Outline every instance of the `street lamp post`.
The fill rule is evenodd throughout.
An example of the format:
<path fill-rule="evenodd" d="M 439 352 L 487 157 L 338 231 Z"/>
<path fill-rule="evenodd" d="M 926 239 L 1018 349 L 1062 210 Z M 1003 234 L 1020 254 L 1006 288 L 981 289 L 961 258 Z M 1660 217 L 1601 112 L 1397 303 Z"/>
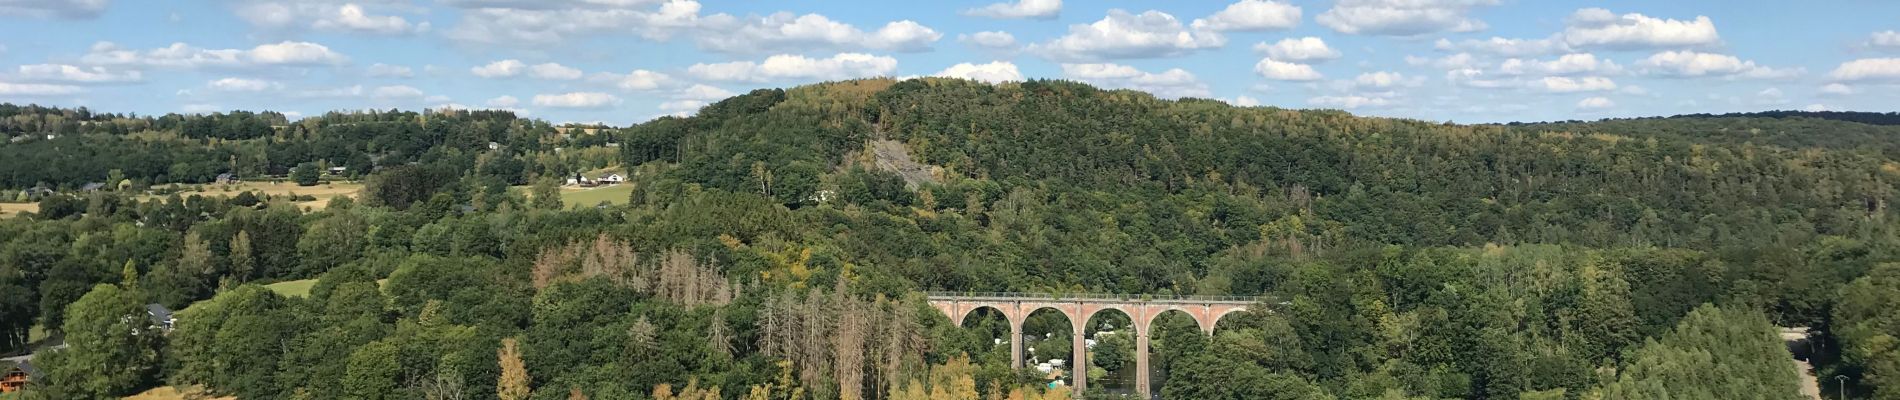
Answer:
<path fill-rule="evenodd" d="M 1845 380 L 1847 380 L 1847 377 L 1843 375 L 1838 375 L 1835 377 L 1839 383 L 1840 397 L 1841 400 L 1846 400 L 1847 396 L 1845 390 Z"/>

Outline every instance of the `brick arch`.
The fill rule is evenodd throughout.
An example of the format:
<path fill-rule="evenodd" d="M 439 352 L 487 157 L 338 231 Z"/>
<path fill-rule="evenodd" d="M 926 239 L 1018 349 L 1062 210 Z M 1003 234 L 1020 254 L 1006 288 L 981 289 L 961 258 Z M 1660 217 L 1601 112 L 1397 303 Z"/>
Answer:
<path fill-rule="evenodd" d="M 1088 328 L 1087 324 L 1097 315 L 1109 310 L 1118 311 L 1128 317 L 1131 326 L 1123 327 L 1136 331 L 1130 333 L 1141 332 L 1146 332 L 1145 325 L 1140 322 L 1144 314 L 1136 312 L 1142 307 L 1137 306 L 1133 307 L 1117 304 L 1107 304 L 1103 305 L 1086 305 L 1082 307 L 1083 315 L 1079 318 L 1081 326 L 1078 332 L 1086 332 Z"/>
<path fill-rule="evenodd" d="M 1017 316 L 1012 314 L 1008 307 L 998 304 L 982 303 L 971 304 L 959 311 L 962 314 L 956 318 L 953 322 L 956 326 L 961 327 L 965 326 L 970 318 L 979 310 L 985 308 L 994 310 L 1003 316 L 1008 323 L 1015 324 L 1022 319 Z"/>
<path fill-rule="evenodd" d="M 1180 305 L 1169 304 L 1167 305 L 1158 305 L 1150 306 L 1151 310 L 1140 328 L 1143 333 L 1152 332 L 1152 324 L 1161 317 L 1160 316 L 1169 312 L 1179 312 L 1189 317 L 1195 321 L 1197 328 L 1207 331 L 1206 325 L 1198 313 L 1191 309 Z"/>
<path fill-rule="evenodd" d="M 1211 317 L 1206 330 L 1210 335 L 1217 329 L 1218 322 L 1227 316 L 1232 314 L 1249 312 L 1246 306 L 1214 306 L 1209 308 Z"/>

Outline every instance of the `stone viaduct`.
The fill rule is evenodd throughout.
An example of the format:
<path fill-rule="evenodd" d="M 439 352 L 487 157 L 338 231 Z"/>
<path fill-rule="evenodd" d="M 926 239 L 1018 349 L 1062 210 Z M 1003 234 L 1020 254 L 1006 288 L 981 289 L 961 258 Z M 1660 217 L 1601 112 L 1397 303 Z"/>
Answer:
<path fill-rule="evenodd" d="M 1062 296 L 1016 293 L 955 293 L 933 292 L 927 297 L 932 306 L 960 325 L 977 309 L 988 308 L 998 311 L 1007 319 L 1011 330 L 1010 342 L 1013 368 L 1021 368 L 1023 364 L 1023 323 L 1032 313 L 1044 309 L 1059 312 L 1071 322 L 1073 348 L 1071 364 L 1072 389 L 1079 398 L 1087 388 L 1086 378 L 1087 354 L 1085 335 L 1087 323 L 1096 313 L 1107 310 L 1119 311 L 1131 318 L 1135 335 L 1136 393 L 1145 399 L 1153 397 L 1150 385 L 1149 356 L 1150 326 L 1160 314 L 1171 311 L 1180 311 L 1193 318 L 1205 334 L 1211 335 L 1219 319 L 1231 313 L 1243 311 L 1256 302 L 1253 298 L 1196 296 L 1159 299 L 1132 297 L 1125 295 L 1068 295 Z"/>

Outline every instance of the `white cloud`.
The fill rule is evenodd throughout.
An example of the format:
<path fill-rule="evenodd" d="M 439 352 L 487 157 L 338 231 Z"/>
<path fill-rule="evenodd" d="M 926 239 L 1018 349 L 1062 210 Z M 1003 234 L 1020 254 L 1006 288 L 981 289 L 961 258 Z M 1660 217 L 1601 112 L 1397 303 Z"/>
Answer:
<path fill-rule="evenodd" d="M 264 65 L 306 66 L 345 63 L 349 58 L 322 45 L 308 42 L 286 41 L 281 43 L 261 45 L 248 50 L 232 49 L 206 49 L 194 47 L 184 43 L 175 43 L 166 47 L 142 51 L 126 49 L 110 42 L 100 42 L 93 45 L 87 54 L 80 58 L 83 63 L 97 65 L 109 65 L 184 68 L 217 67 L 232 67 Z"/>
<path fill-rule="evenodd" d="M 966 15 L 993 18 L 1016 19 L 1053 19 L 1059 15 L 1062 4 L 1061 0 L 1018 0 L 1014 2 L 994 3 L 980 8 L 970 9 L 962 12 Z"/>
<path fill-rule="evenodd" d="M 404 18 L 397 16 L 384 16 L 370 15 L 358 4 L 344 4 L 335 8 L 317 12 L 318 16 L 310 25 L 316 29 L 391 35 L 411 33 L 426 30 L 428 25 L 426 22 L 418 25 L 413 25 Z M 297 19 L 308 19 L 306 16 Z M 308 6 L 312 4 L 301 4 Z"/>
<path fill-rule="evenodd" d="M 604 108 L 619 103 L 620 99 L 610 94 L 597 92 L 572 92 L 563 94 L 547 94 L 534 96 L 532 102 L 535 106 L 557 108 Z"/>
<path fill-rule="evenodd" d="M 1381 71 L 1376 72 L 1364 73 L 1356 77 L 1353 82 L 1354 86 L 1361 89 L 1389 89 L 1399 87 L 1417 86 L 1423 83 L 1424 77 L 1408 77 L 1400 73 Z"/>
<path fill-rule="evenodd" d="M 797 15 L 782 12 L 767 16 L 743 20 L 727 17 L 708 20 L 703 31 L 696 34 L 696 41 L 702 48 L 713 51 L 732 53 L 753 53 L 769 51 L 780 51 L 790 48 L 808 49 L 812 48 L 851 49 L 861 48 L 905 52 L 929 51 L 933 43 L 941 38 L 942 34 L 928 27 L 909 20 L 891 22 L 876 31 L 867 33 L 852 25 L 832 20 L 824 15 L 814 14 Z"/>
<path fill-rule="evenodd" d="M 535 65 L 529 68 L 529 75 L 537 79 L 556 80 L 570 80 L 582 78 L 583 74 L 581 70 L 561 65 L 557 63 L 544 63 Z"/>
<path fill-rule="evenodd" d="M 1194 75 L 1186 70 L 1177 68 L 1157 73 L 1149 73 L 1130 66 L 1106 63 L 1094 64 L 1061 64 L 1063 75 L 1068 78 L 1088 82 L 1095 85 L 1109 88 L 1132 89 L 1151 93 L 1159 97 L 1168 98 L 1195 97 L 1211 97 L 1211 90 Z"/>
<path fill-rule="evenodd" d="M 388 100 L 397 99 L 411 99 L 424 97 L 424 93 L 419 89 L 410 86 L 402 85 L 394 85 L 377 87 L 370 92 L 372 98 Z"/>
<path fill-rule="evenodd" d="M 1482 40 L 1470 39 L 1454 42 L 1447 39 L 1440 39 L 1433 44 L 1437 50 L 1455 52 L 1477 52 L 1503 56 L 1520 57 L 1553 54 L 1567 51 L 1567 47 L 1561 41 L 1553 39 L 1520 39 L 1496 37 Z"/>
<path fill-rule="evenodd" d="M 1000 50 L 1005 51 L 1017 49 L 1017 42 L 1015 37 L 1011 33 L 1000 31 L 986 31 L 964 35 L 960 35 L 959 40 L 987 50 Z"/>
<path fill-rule="evenodd" d="M 1023 76 L 1015 64 L 1005 61 L 995 61 L 983 64 L 960 63 L 933 74 L 933 76 L 948 77 L 967 79 L 981 81 L 989 83 L 997 83 L 1024 80 Z"/>
<path fill-rule="evenodd" d="M 1830 79 L 1840 81 L 1900 80 L 1900 58 L 1869 58 L 1849 61 L 1842 64 L 1830 73 Z"/>
<path fill-rule="evenodd" d="M 376 63 L 368 67 L 367 72 L 371 77 L 400 78 L 409 78 L 414 76 L 413 69 L 409 67 L 405 66 L 392 65 L 380 63 Z"/>
<path fill-rule="evenodd" d="M 101 67 L 85 67 L 62 64 L 36 64 L 18 66 L 19 78 L 36 81 L 49 81 L 75 83 L 103 83 L 134 82 L 141 81 L 143 77 L 141 72 L 136 70 L 114 71 Z"/>
<path fill-rule="evenodd" d="M 1510 75 L 1566 75 L 1589 74 L 1611 74 L 1620 73 L 1622 68 L 1614 62 L 1607 59 L 1600 59 L 1593 54 L 1583 53 L 1576 53 L 1562 56 L 1557 59 L 1548 61 L 1536 60 L 1508 59 L 1500 64 L 1499 71 Z"/>
<path fill-rule="evenodd" d="M 1853 87 L 1840 83 L 1830 83 L 1823 86 L 1819 89 L 1820 93 L 1827 95 L 1842 96 L 1851 95 L 1857 92 Z"/>
<path fill-rule="evenodd" d="M 688 68 L 688 73 L 700 79 L 729 82 L 766 82 L 790 80 L 835 80 L 889 75 L 896 70 L 897 60 L 891 57 L 856 53 L 841 53 L 828 58 L 815 59 L 800 55 L 774 55 L 761 62 L 744 61 L 710 64 L 696 64 Z"/>
<path fill-rule="evenodd" d="M 724 14 L 701 17 L 701 4 L 692 0 L 642 1 L 610 4 L 606 2 L 582 1 L 449 0 L 449 4 L 465 8 L 457 25 L 444 33 L 448 38 L 470 44 L 518 46 L 527 47 L 560 43 L 582 36 L 613 32 L 632 32 L 648 39 L 663 40 L 680 33 L 709 31 L 709 25 L 717 23 L 728 32 L 742 21 Z M 659 2 L 657 9 L 630 9 L 641 6 L 651 6 Z"/>
<path fill-rule="evenodd" d="M 511 59 L 492 62 L 485 65 L 471 68 L 470 70 L 474 75 L 485 78 L 504 78 L 517 76 L 524 72 L 526 68 L 526 64 L 518 60 Z"/>
<path fill-rule="evenodd" d="M 323 89 L 305 90 L 295 93 L 295 96 L 309 98 L 341 98 L 358 97 L 362 96 L 365 92 L 364 88 L 360 85 L 353 85 L 351 86 L 327 89 Z"/>
<path fill-rule="evenodd" d="M 1758 104 L 1767 105 L 1779 105 L 1788 103 L 1788 100 L 1780 89 L 1771 87 L 1758 92 L 1756 95 Z"/>
<path fill-rule="evenodd" d="M 1339 58 L 1343 55 L 1338 51 L 1329 47 L 1322 39 L 1315 37 L 1305 37 L 1301 38 L 1286 38 L 1272 44 L 1260 43 L 1253 48 L 1257 51 L 1266 53 L 1269 58 L 1294 62 L 1320 62 Z"/>
<path fill-rule="evenodd" d="M 1241 0 L 1204 19 L 1197 19 L 1191 24 L 1196 30 L 1231 31 L 1255 31 L 1284 30 L 1296 27 L 1301 21 L 1302 11 L 1300 7 L 1273 0 Z"/>
<path fill-rule="evenodd" d="M 1521 85 L 1520 81 L 1509 79 L 1503 79 L 1496 77 L 1482 70 L 1474 68 L 1456 68 L 1447 71 L 1445 79 L 1460 86 L 1483 89 L 1495 89 L 1515 87 Z"/>
<path fill-rule="evenodd" d="M 1536 82 L 1538 86 L 1550 92 L 1561 93 L 1604 91 L 1616 90 L 1617 86 L 1613 80 L 1602 77 L 1581 77 L 1577 78 L 1565 77 L 1546 77 Z"/>
<path fill-rule="evenodd" d="M 1262 105 L 1257 99 L 1249 96 L 1241 95 L 1230 102 L 1232 105 L 1240 107 L 1254 107 Z"/>
<path fill-rule="evenodd" d="M 520 100 L 512 96 L 505 95 L 488 99 L 485 104 L 490 107 L 501 108 L 512 108 L 520 105 Z"/>
<path fill-rule="evenodd" d="M 1356 95 L 1343 95 L 1341 96 L 1322 96 L 1310 98 L 1307 103 L 1315 106 L 1345 109 L 1354 109 L 1372 107 L 1382 107 L 1392 104 L 1388 98 L 1376 96 Z"/>
<path fill-rule="evenodd" d="M 1873 33 L 1867 43 L 1868 46 L 1877 49 L 1900 50 L 1900 32 L 1892 30 Z"/>
<path fill-rule="evenodd" d="M 675 94 L 674 97 L 679 99 L 708 101 L 725 99 L 737 95 L 736 93 L 720 88 L 702 84 L 696 84 Z"/>
<path fill-rule="evenodd" d="M 324 45 L 308 42 L 286 41 L 281 43 L 260 45 L 250 50 L 247 54 L 251 61 L 262 64 L 297 65 L 339 64 L 347 61 L 347 57 L 332 51 Z"/>
<path fill-rule="evenodd" d="M 1271 58 L 1264 58 L 1255 65 L 1255 71 L 1264 77 L 1270 79 L 1292 81 L 1312 81 L 1322 79 L 1323 75 L 1309 65 L 1278 61 Z"/>
<path fill-rule="evenodd" d="M 1340 33 L 1391 36 L 1415 36 L 1440 32 L 1468 32 L 1482 30 L 1488 26 L 1483 22 L 1468 16 L 1469 11 L 1476 7 L 1498 4 L 1496 0 L 1340 0 L 1334 7 L 1316 17 L 1318 23 Z"/>
<path fill-rule="evenodd" d="M 1412 56 L 1406 56 L 1405 60 L 1408 65 L 1419 66 L 1428 66 L 1446 70 L 1469 69 L 1474 68 L 1476 63 L 1475 57 L 1468 53 L 1458 53 L 1439 58 L 1432 58 Z"/>
<path fill-rule="evenodd" d="M 1597 8 L 1587 8 L 1576 11 L 1567 21 L 1567 28 L 1561 35 L 1568 45 L 1582 47 L 1597 47 L 1618 49 L 1671 48 L 1706 46 L 1718 43 L 1720 38 L 1712 21 L 1707 16 L 1699 16 L 1692 20 L 1659 19 L 1632 12 L 1618 16 L 1605 9 Z"/>
<path fill-rule="evenodd" d="M 0 95 L 17 96 L 50 96 L 76 94 L 84 91 L 78 86 L 52 84 L 0 82 Z"/>
<path fill-rule="evenodd" d="M 657 107 L 663 111 L 672 112 L 686 112 L 695 111 L 707 105 L 707 102 L 700 100 L 677 100 L 671 101 L 663 102 Z"/>
<path fill-rule="evenodd" d="M 1575 107 L 1579 110 L 1601 110 L 1611 108 L 1615 106 L 1615 102 L 1605 97 L 1591 97 L 1579 101 Z"/>
<path fill-rule="evenodd" d="M 1636 63 L 1646 72 L 1650 74 L 1677 77 L 1724 77 L 1747 78 L 1776 78 L 1797 75 L 1804 71 L 1797 69 L 1776 69 L 1759 66 L 1751 61 L 1745 61 L 1733 56 L 1684 50 L 1657 53 Z"/>
<path fill-rule="evenodd" d="M 598 73 L 593 75 L 590 80 L 606 83 L 628 91 L 651 91 L 674 84 L 674 79 L 667 74 L 641 69 L 636 69 L 625 74 L 607 73 Z"/>
<path fill-rule="evenodd" d="M 1814 112 L 1821 112 L 1828 111 L 1831 109 L 1825 105 L 1816 103 L 1817 104 L 1811 104 L 1802 108 L 1803 111 Z"/>
<path fill-rule="evenodd" d="M 0 16 L 7 15 L 15 15 L 45 18 L 55 17 L 76 19 L 98 17 L 110 4 L 110 0 L 6 0 L 0 2 Z"/>
<path fill-rule="evenodd" d="M 206 86 L 214 90 L 234 92 L 257 92 L 277 89 L 283 87 L 280 83 L 264 80 L 229 77 L 208 82 Z"/>
<path fill-rule="evenodd" d="M 1088 61 L 1112 59 L 1168 57 L 1183 55 L 1196 50 L 1221 47 L 1226 40 L 1216 32 L 1187 30 L 1173 15 L 1156 11 L 1134 14 L 1114 8 L 1102 19 L 1094 23 L 1070 25 L 1068 34 L 1052 41 L 1031 46 L 1030 50 L 1056 60 L 1071 61 Z"/>

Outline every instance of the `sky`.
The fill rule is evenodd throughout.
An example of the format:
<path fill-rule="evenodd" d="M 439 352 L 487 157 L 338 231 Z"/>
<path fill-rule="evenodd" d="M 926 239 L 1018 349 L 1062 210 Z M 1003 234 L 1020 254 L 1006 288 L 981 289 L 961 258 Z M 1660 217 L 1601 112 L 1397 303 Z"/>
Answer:
<path fill-rule="evenodd" d="M 1358 114 L 1459 122 L 1538 121 L 1793 109 L 1895 112 L 1900 86 L 1900 2 L 1875 0 L 1579 1 L 1541 0 L 951 0 L 933 1 L 519 0 L 0 0 L 0 101 L 144 114 L 199 113 L 238 109 L 310 116 L 333 110 L 453 108 L 504 109 L 555 122 L 637 123 L 666 115 L 688 115 L 709 102 L 754 89 L 865 77 L 951 76 L 993 82 L 1064 79 L 1150 92 L 1162 98 L 1214 98 L 1240 106 L 1342 109 Z"/>

